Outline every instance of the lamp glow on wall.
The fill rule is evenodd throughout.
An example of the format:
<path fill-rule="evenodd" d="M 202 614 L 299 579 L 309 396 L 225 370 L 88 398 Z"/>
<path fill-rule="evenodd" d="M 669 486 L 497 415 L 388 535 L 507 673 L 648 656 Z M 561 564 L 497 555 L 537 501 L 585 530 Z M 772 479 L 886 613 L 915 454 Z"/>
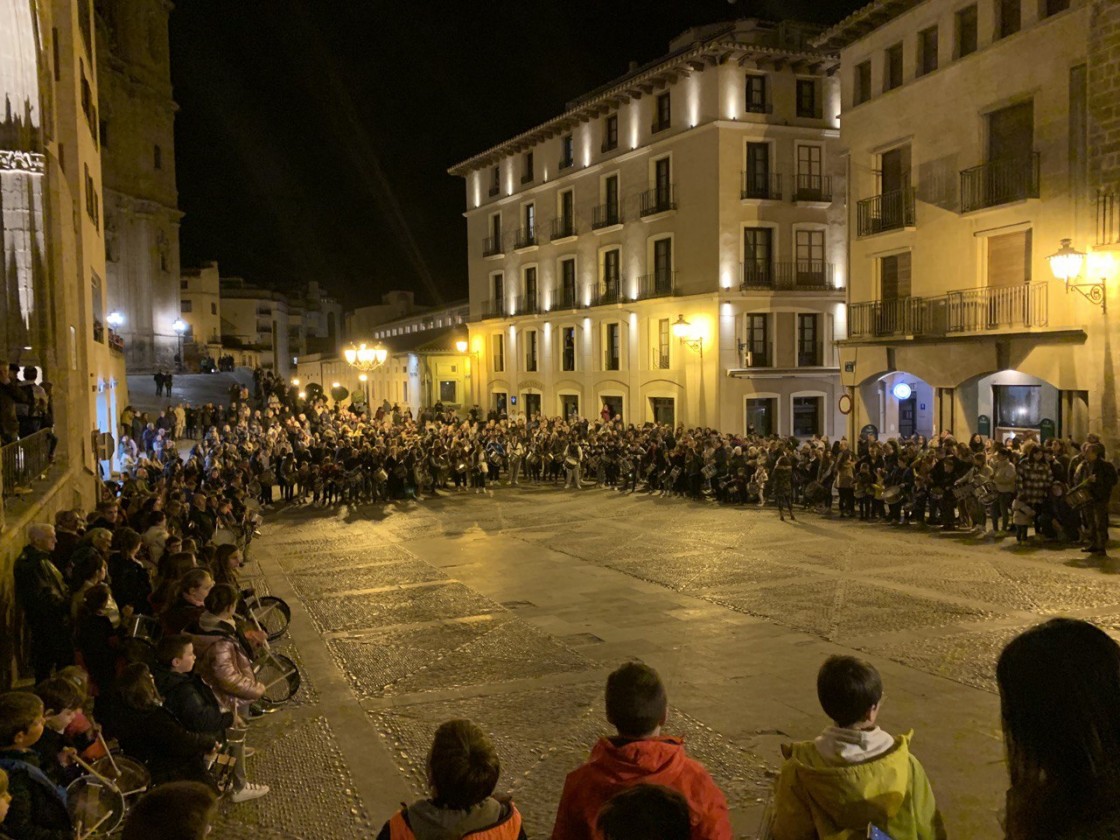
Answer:
<path fill-rule="evenodd" d="M 695 327 L 680 314 L 676 322 L 671 325 L 672 334 L 692 350 L 700 353 L 702 358 L 703 350 L 703 337 Z"/>
<path fill-rule="evenodd" d="M 109 326 L 114 329 L 117 329 L 125 323 L 125 316 L 118 310 L 114 310 L 107 315 L 106 320 Z"/>
<path fill-rule="evenodd" d="M 1072 247 L 1070 239 L 1062 239 L 1059 250 L 1047 258 L 1054 277 L 1064 283 L 1067 294 L 1072 288 L 1092 303 L 1100 306 L 1103 312 L 1107 312 L 1106 290 L 1104 278 L 1098 283 L 1076 283 L 1070 282 L 1080 276 L 1086 255 Z"/>
<path fill-rule="evenodd" d="M 388 349 L 380 344 L 372 347 L 363 342 L 357 345 L 351 344 L 343 349 L 343 357 L 349 366 L 366 371 L 375 370 L 384 364 L 388 355 Z"/>

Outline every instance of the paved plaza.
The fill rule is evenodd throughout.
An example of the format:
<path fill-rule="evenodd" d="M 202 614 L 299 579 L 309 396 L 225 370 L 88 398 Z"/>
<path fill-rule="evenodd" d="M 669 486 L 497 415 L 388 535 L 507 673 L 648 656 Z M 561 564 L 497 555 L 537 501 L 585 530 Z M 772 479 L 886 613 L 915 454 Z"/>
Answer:
<path fill-rule="evenodd" d="M 914 749 L 927 768 L 953 838 L 997 837 L 997 813 L 1005 784 L 993 663 L 1001 646 L 1019 630 L 1045 617 L 1067 613 L 1120 629 L 1120 582 L 1111 566 L 1083 564 L 1077 552 L 872 525 L 829 521 L 809 514 L 782 524 L 774 512 L 589 489 L 578 492 L 530 486 L 392 505 L 334 509 L 295 507 L 273 512 L 251 554 L 263 588 L 288 599 L 294 609 L 290 637 L 279 646 L 301 664 L 305 680 L 295 701 L 253 726 L 251 775 L 274 788 L 265 800 L 224 808 L 224 837 L 369 837 L 400 803 L 422 793 L 426 747 L 436 725 L 452 717 L 470 717 L 494 735 L 504 765 L 500 788 L 512 794 L 525 814 L 530 837 L 547 836 L 565 773 L 582 761 L 597 736 L 608 731 L 601 704 L 605 676 L 621 662 L 636 656 L 660 670 L 670 691 L 669 733 L 684 735 L 690 751 L 705 763 L 728 796 L 737 835 L 752 838 L 777 768 L 781 741 L 812 736 L 826 723 L 814 697 L 816 668 L 828 653 L 858 652 L 881 668 L 887 690 L 881 724 L 893 732 L 915 729 Z"/>

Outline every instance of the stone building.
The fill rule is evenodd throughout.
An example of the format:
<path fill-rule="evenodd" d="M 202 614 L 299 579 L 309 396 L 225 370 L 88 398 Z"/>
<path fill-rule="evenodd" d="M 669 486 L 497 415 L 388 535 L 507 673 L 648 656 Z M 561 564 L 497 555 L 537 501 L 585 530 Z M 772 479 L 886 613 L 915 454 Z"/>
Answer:
<path fill-rule="evenodd" d="M 207 356 L 216 361 L 222 354 L 222 323 L 219 267 L 217 262 L 206 262 L 196 269 L 181 269 L 179 287 L 180 313 L 182 320 L 189 326 L 184 338 L 187 342 L 184 353 L 184 362 L 189 370 L 197 370 L 196 363 Z"/>
<path fill-rule="evenodd" d="M 596 416 L 604 406 L 631 423 L 653 421 L 806 436 L 843 430 L 835 339 L 845 336 L 843 293 L 845 283 L 844 172 L 837 153 L 839 105 L 836 55 L 807 43 L 819 30 L 803 24 L 745 20 L 688 30 L 670 43 L 670 53 L 578 98 L 560 115 L 451 168 L 466 184 L 472 354 L 479 360 L 479 402 L 511 413 Z"/>
<path fill-rule="evenodd" d="M 0 331 L 4 364 L 13 363 L 32 369 L 35 379 L 49 389 L 58 441 L 48 468 L 46 432 L 32 434 L 4 447 L 0 471 L 4 489 L 0 517 L 0 686 L 10 686 L 20 637 L 16 611 L 11 607 L 11 564 L 26 542 L 27 524 L 51 519 L 56 510 L 80 505 L 89 509 L 97 499 L 97 476 L 110 468 L 115 443 L 116 415 L 127 399 L 122 357 L 112 348 L 106 315 L 101 168 L 98 134 L 97 61 L 90 4 L 81 0 L 0 0 L 0 94 L 6 106 L 0 120 L 0 233 L 2 237 Z"/>
<path fill-rule="evenodd" d="M 292 359 L 289 344 L 289 307 L 287 298 L 282 293 L 257 287 L 238 277 L 222 277 L 220 281 L 220 305 L 223 352 L 236 354 L 241 350 L 258 353 L 260 365 L 284 377 L 288 375 Z"/>
<path fill-rule="evenodd" d="M 168 25 L 172 4 L 166 0 L 96 0 L 96 10 L 100 114 L 98 129 L 102 150 L 105 216 L 104 229 L 109 311 L 117 313 L 130 372 L 173 367 L 178 338 L 172 326 L 179 315 L 179 224 L 182 214 L 177 207 L 174 143 L 174 117 L 177 107 L 172 97 Z"/>
<path fill-rule="evenodd" d="M 1026 432 L 1080 438 L 1090 430 L 1117 441 L 1116 350 L 1120 336 L 1107 308 L 1115 299 L 1120 219 L 1120 73 L 1120 4 L 1095 0 L 877 0 L 820 36 L 818 47 L 841 52 L 841 144 L 848 162 L 849 336 L 840 349 L 844 381 L 852 401 L 851 432 L 872 424 L 884 435 L 953 433 L 960 438 L 976 432 L 1001 438 Z M 1058 277 L 1048 258 L 1063 247 L 1082 254 L 1076 274 Z"/>

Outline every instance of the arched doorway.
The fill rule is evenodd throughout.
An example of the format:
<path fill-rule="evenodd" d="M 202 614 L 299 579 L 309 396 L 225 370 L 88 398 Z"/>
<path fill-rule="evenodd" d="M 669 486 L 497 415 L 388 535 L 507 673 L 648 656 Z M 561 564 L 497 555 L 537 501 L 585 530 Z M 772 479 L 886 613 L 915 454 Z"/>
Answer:
<path fill-rule="evenodd" d="M 860 397 L 867 410 L 867 418 L 878 430 L 879 436 L 888 438 L 921 436 L 932 437 L 935 423 L 934 387 L 919 377 L 906 371 L 892 371 L 868 377 L 860 386 Z"/>
<path fill-rule="evenodd" d="M 1061 391 L 1046 380 L 1015 370 L 1005 370 L 974 377 L 965 381 L 958 388 L 961 404 L 960 409 L 970 431 L 1001 441 L 1026 434 L 1044 439 L 1063 434 Z"/>

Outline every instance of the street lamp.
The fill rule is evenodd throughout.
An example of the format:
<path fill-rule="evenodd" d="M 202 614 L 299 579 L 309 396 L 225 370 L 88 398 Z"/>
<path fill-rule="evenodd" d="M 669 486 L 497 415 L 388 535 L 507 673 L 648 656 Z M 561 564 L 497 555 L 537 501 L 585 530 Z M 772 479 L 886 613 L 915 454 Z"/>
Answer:
<path fill-rule="evenodd" d="M 678 318 L 671 326 L 673 335 L 692 350 L 699 352 L 702 359 L 703 349 L 703 337 L 695 329 L 692 324 L 684 319 L 682 313 Z"/>
<path fill-rule="evenodd" d="M 177 335 L 178 345 L 178 352 L 176 357 L 177 369 L 181 371 L 183 368 L 183 335 L 189 328 L 188 324 L 181 318 L 176 318 L 171 326 Z"/>
<path fill-rule="evenodd" d="M 382 366 L 386 361 L 388 354 L 387 348 L 380 344 L 372 347 L 363 342 L 357 345 L 352 343 L 343 350 L 343 356 L 348 365 L 360 371 L 372 371 Z"/>
<path fill-rule="evenodd" d="M 118 310 L 114 310 L 107 315 L 106 320 L 109 326 L 115 330 L 124 324 L 125 318 L 123 314 Z"/>
<path fill-rule="evenodd" d="M 1103 312 L 1107 312 L 1104 278 L 1098 283 L 1071 283 L 1070 281 L 1076 279 L 1080 274 L 1086 255 L 1072 247 L 1070 239 L 1062 239 L 1060 249 L 1047 258 L 1052 272 L 1056 278 L 1064 283 L 1067 294 L 1070 289 L 1074 289 L 1092 303 L 1101 306 Z"/>

